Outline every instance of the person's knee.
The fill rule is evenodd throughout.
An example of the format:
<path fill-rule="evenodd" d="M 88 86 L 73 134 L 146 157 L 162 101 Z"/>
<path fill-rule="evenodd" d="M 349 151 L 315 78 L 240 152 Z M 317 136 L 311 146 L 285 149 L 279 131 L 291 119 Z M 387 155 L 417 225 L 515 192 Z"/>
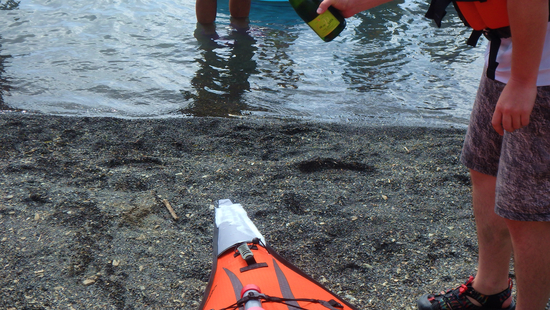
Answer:
<path fill-rule="evenodd" d="M 541 240 L 537 238 L 550 239 L 550 222 L 524 221 L 520 221 L 505 219 L 508 229 L 513 239 L 520 243 L 528 243 L 534 240 Z"/>
<path fill-rule="evenodd" d="M 473 186 L 485 187 L 489 187 L 494 188 L 494 187 L 496 183 L 496 177 L 491 175 L 486 174 L 470 169 L 470 173 L 471 181 Z"/>

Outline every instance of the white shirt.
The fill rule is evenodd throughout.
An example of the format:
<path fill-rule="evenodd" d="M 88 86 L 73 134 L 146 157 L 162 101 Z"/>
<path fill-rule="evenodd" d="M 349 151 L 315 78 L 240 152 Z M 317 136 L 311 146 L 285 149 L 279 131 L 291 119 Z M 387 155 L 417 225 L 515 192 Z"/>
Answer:
<path fill-rule="evenodd" d="M 505 83 L 509 81 L 511 73 L 511 66 L 512 44 L 511 38 L 501 39 L 501 44 L 497 56 L 498 65 L 495 74 L 495 80 Z M 537 86 L 546 86 L 550 85 L 550 22 L 547 27 L 546 38 L 543 50 L 542 59 L 539 68 L 539 73 L 537 81 Z M 489 48 L 490 44 L 489 43 L 485 55 L 485 63 L 488 64 Z"/>

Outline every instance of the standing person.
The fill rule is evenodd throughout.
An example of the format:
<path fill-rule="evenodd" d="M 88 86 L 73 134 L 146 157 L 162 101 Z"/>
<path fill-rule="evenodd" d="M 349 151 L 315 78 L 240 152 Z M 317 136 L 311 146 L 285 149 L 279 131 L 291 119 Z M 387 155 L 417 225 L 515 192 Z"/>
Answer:
<path fill-rule="evenodd" d="M 496 309 L 544 310 L 550 296 L 550 57 L 549 5 L 548 0 L 502 0 L 507 6 L 511 37 L 502 39 L 497 54 L 495 76 L 482 77 L 465 140 L 461 160 L 471 172 L 473 206 L 477 229 L 479 252 L 477 275 L 459 287 L 439 294 L 426 294 L 417 301 L 420 310 Z M 342 12 L 346 18 L 390 0 L 325 0 L 319 5 L 318 13 L 322 13 L 331 5 Z M 517 288 L 516 306 L 511 295 L 511 281 L 508 277 L 510 258 L 513 251 Z M 491 52 L 486 54 L 486 69 L 489 56 Z"/>
<path fill-rule="evenodd" d="M 213 24 L 216 18 L 217 8 L 217 0 L 196 0 L 196 12 L 197 22 L 201 24 Z M 229 0 L 229 5 L 230 13 L 233 18 L 240 19 L 244 19 L 248 18 L 251 6 L 251 0 Z"/>

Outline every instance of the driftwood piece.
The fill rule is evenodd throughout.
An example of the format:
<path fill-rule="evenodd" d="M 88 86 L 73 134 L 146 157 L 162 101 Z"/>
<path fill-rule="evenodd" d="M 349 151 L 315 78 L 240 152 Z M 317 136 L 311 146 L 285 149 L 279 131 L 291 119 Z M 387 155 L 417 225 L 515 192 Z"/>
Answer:
<path fill-rule="evenodd" d="M 179 218 L 172 207 L 167 199 L 163 199 L 162 201 L 170 213 L 174 220 L 178 220 Z"/>

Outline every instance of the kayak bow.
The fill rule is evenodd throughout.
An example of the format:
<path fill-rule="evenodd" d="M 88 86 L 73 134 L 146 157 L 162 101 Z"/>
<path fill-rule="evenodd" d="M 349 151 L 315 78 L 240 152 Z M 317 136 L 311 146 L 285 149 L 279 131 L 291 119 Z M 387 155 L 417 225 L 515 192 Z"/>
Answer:
<path fill-rule="evenodd" d="M 209 282 L 198 310 L 225 310 L 234 309 L 257 310 L 292 310 L 297 309 L 320 310 L 358 310 L 358 309 L 330 291 L 311 277 L 283 258 L 272 248 L 267 244 L 264 238 L 249 218 L 240 204 L 234 204 L 229 200 L 220 200 L 215 213 L 214 255 L 212 271 Z"/>

